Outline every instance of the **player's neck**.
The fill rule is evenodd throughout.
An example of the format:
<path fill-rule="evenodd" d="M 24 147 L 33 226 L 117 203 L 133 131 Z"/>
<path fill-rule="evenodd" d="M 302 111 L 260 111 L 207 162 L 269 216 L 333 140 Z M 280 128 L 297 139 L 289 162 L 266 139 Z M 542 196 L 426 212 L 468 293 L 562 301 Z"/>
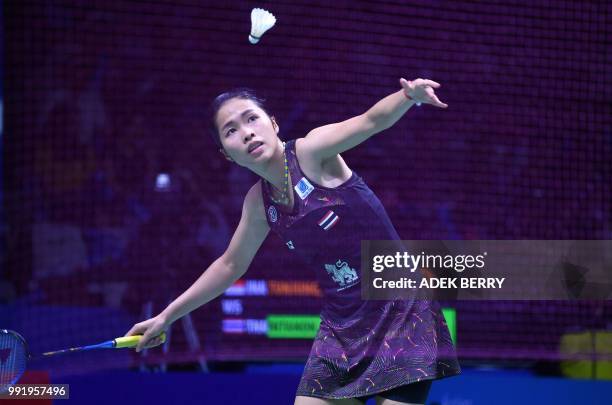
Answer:
<path fill-rule="evenodd" d="M 278 140 L 278 142 L 272 157 L 262 165 L 255 166 L 250 168 L 252 171 L 270 183 L 278 190 L 283 190 L 285 178 L 285 160 L 284 149 L 282 141 Z"/>

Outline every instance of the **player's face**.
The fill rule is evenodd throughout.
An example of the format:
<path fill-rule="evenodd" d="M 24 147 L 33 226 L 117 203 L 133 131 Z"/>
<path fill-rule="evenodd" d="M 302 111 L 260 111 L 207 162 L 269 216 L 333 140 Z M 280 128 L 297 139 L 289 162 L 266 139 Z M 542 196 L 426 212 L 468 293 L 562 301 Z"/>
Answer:
<path fill-rule="evenodd" d="M 221 142 L 227 154 L 237 163 L 242 166 L 249 166 L 270 159 L 278 145 L 278 127 L 273 118 L 271 118 L 251 100 L 235 98 L 224 103 L 217 113 L 216 123 Z"/>

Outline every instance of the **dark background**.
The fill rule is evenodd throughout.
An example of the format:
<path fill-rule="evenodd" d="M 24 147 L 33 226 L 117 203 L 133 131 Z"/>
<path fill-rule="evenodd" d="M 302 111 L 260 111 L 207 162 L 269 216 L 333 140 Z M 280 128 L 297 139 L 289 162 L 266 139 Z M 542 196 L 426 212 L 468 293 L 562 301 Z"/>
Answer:
<path fill-rule="evenodd" d="M 436 92 L 449 109 L 426 106 L 411 109 L 396 125 L 343 155 L 348 163 L 378 195 L 403 239 L 612 239 L 612 177 L 610 1 L 457 2 L 453 1 L 370 2 L 358 1 L 279 2 L 131 1 L 4 1 L 4 58 L 3 201 L 2 316 L 6 325 L 23 333 L 34 352 L 93 342 L 124 334 L 134 322 L 155 314 L 192 283 L 225 248 L 237 223 L 244 195 L 257 177 L 222 158 L 207 134 L 207 106 L 218 93 L 237 86 L 249 86 L 267 99 L 267 110 L 277 117 L 283 140 L 301 137 L 313 128 L 359 115 L 381 98 L 399 89 L 398 78 L 428 78 L 443 84 Z M 609 326 L 609 302 L 495 302 L 448 304 L 457 308 L 459 353 L 464 360 L 492 361 L 557 359 L 561 334 Z M 221 298 L 192 313 L 191 326 L 175 323 L 172 344 L 163 358 L 170 363 L 191 363 L 202 357 L 211 360 L 292 360 L 306 358 L 310 340 L 271 340 L 258 336 L 222 333 L 222 319 L 264 319 L 267 314 L 317 314 L 320 304 L 316 297 L 239 297 L 244 313 L 235 317 L 222 313 Z M 292 261 L 281 241 L 270 235 L 244 278 L 251 280 L 314 281 L 314 271 Z M 247 42 L 252 7 L 263 7 L 275 13 L 278 23 L 255 47 Z M 121 367 L 134 364 L 136 357 L 124 352 L 118 357 L 91 356 L 72 363 L 75 370 Z M 172 185 L 163 191 L 155 189 L 159 173 L 168 173 Z M 188 331 L 195 332 L 199 347 L 188 346 Z"/>

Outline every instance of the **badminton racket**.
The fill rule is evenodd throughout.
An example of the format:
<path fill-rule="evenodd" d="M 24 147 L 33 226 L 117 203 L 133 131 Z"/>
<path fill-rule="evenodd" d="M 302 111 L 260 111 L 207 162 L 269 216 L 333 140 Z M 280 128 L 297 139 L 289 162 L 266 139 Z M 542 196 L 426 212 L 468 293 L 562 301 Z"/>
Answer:
<path fill-rule="evenodd" d="M 0 332 L 0 392 L 4 391 L 11 385 L 16 383 L 26 370 L 27 361 L 33 357 L 29 354 L 27 344 L 24 338 L 17 332 L 10 330 L 2 329 Z M 132 335 L 134 336 L 121 337 L 106 341 L 96 344 L 70 348 L 61 350 L 46 352 L 41 355 L 47 357 L 61 354 L 91 350 L 102 349 L 109 349 L 132 348 L 137 346 L 143 335 Z M 157 338 L 161 344 L 166 341 L 166 335 L 163 331 Z"/>

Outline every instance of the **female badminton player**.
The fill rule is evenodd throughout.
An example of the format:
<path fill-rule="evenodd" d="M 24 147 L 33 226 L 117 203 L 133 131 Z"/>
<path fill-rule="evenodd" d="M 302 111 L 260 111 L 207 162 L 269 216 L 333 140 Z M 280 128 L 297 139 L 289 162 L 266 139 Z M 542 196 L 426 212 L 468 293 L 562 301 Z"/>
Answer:
<path fill-rule="evenodd" d="M 432 380 L 459 374 L 460 370 L 446 324 L 435 300 L 362 300 L 360 281 L 360 240 L 396 240 L 400 239 L 380 201 L 359 176 L 348 167 L 341 154 L 391 126 L 413 106 L 421 103 L 446 108 L 433 91 L 441 85 L 433 81 L 422 79 L 411 81 L 400 79 L 401 89 L 385 97 L 363 114 L 344 121 L 313 129 L 304 137 L 284 142 L 278 136 L 280 128 L 275 118 L 267 113 L 261 100 L 248 90 L 241 89 L 222 94 L 215 99 L 212 105 L 215 140 L 225 158 L 256 173 L 260 178 L 246 194 L 239 223 L 227 248 L 186 291 L 167 306 L 159 315 L 134 325 L 126 335 L 144 334 L 137 350 L 159 344 L 155 337 L 184 315 L 217 297 L 245 273 L 257 251 L 271 229 L 284 241 L 286 248 L 301 258 L 315 271 L 324 296 L 320 327 L 315 339 L 298 388 L 295 405 L 332 404 L 363 404 L 368 398 L 376 397 L 379 404 L 424 404 Z"/>

